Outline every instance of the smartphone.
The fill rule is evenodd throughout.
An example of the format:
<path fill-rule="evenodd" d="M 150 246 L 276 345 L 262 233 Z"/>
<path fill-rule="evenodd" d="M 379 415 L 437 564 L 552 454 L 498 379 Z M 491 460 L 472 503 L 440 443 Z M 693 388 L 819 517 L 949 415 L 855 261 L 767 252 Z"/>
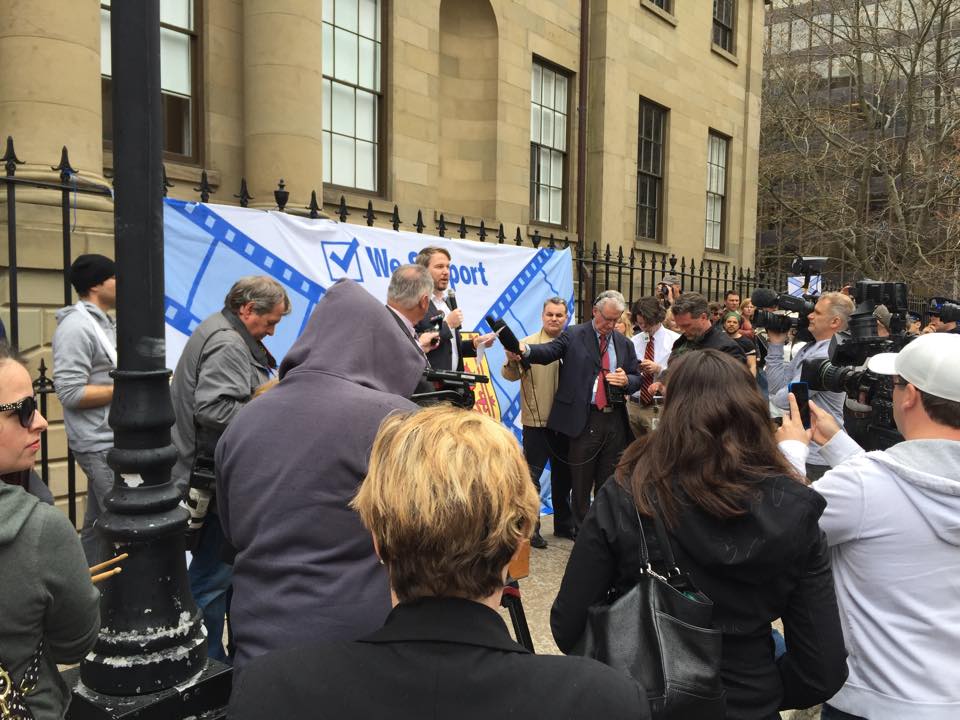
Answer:
<path fill-rule="evenodd" d="M 809 385 L 805 382 L 793 382 L 788 385 L 788 391 L 794 395 L 799 409 L 801 422 L 805 429 L 809 429 L 811 425 L 810 419 L 809 398 Z"/>

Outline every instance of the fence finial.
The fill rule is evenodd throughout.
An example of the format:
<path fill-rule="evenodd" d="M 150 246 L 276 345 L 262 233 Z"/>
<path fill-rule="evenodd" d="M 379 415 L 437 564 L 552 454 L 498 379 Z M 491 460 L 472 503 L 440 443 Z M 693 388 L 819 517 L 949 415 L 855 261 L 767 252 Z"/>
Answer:
<path fill-rule="evenodd" d="M 372 227 L 374 224 L 376 218 L 373 206 L 372 200 L 368 200 L 368 204 L 366 209 L 364 213 L 364 217 L 366 221 L 367 226 Z"/>
<path fill-rule="evenodd" d="M 438 226 L 437 224 L 438 233 L 440 237 L 445 237 L 446 226 L 443 213 L 441 213 L 439 217 Z"/>
<path fill-rule="evenodd" d="M 393 210 L 391 218 L 391 224 L 394 230 L 394 231 L 398 231 L 401 224 L 401 221 L 398 210 L 398 205 L 394 204 Z"/>
<path fill-rule="evenodd" d="M 671 274 L 674 274 L 677 261 L 676 257 L 672 252 L 668 260 L 670 267 Z"/>
<path fill-rule="evenodd" d="M 317 199 L 317 195 L 316 190 L 311 190 L 311 195 L 310 202 L 307 208 L 309 211 L 309 217 L 312 219 L 318 219 L 322 208 Z"/>
<path fill-rule="evenodd" d="M 284 179 L 280 178 L 278 183 L 278 187 L 273 193 L 279 211 L 284 212 L 287 201 L 288 203 L 290 193 L 285 189 L 286 187 Z"/>
<path fill-rule="evenodd" d="M 23 164 L 23 162 L 17 158 L 14 148 L 14 144 L 12 136 L 7 135 L 5 154 L 0 158 L 4 163 L 7 176 L 14 176 L 17 164 Z"/>
<path fill-rule="evenodd" d="M 503 223 L 499 223 L 498 233 L 497 234 L 498 244 L 504 244 L 505 236 Z"/>
<path fill-rule="evenodd" d="M 204 168 L 201 173 L 201 177 L 199 186 L 194 188 L 194 191 L 199 192 L 201 202 L 206 203 L 208 202 L 212 189 L 209 183 L 207 172 Z"/>
<path fill-rule="evenodd" d="M 167 197 L 168 191 L 169 188 L 175 186 L 168 178 L 165 166 L 165 164 L 161 163 L 162 182 L 161 184 L 163 197 Z M 62 174 L 61 176 L 62 180 L 63 178 Z"/>
<path fill-rule="evenodd" d="M 418 208 L 417 215 L 415 224 L 416 232 L 418 233 L 422 233 L 425 226 L 423 222 L 422 211 Z"/>
<path fill-rule="evenodd" d="M 514 240 L 516 246 L 522 246 L 522 235 L 521 230 L 519 226 L 517 226 L 516 232 Z"/>
<path fill-rule="evenodd" d="M 341 223 L 345 222 L 347 217 L 350 215 L 346 205 L 345 196 L 341 195 L 339 204 L 337 214 Z"/>
<path fill-rule="evenodd" d="M 60 161 L 58 165 L 50 169 L 60 171 L 60 179 L 62 183 L 67 183 L 72 175 L 76 174 L 78 172 L 70 165 L 67 146 L 62 146 Z M 164 177 L 165 175 L 165 167 L 164 169 Z"/>
<path fill-rule="evenodd" d="M 539 229 L 535 229 L 533 237 L 531 241 L 534 248 L 538 248 L 541 242 L 541 238 L 539 233 Z"/>
<path fill-rule="evenodd" d="M 485 226 L 485 221 L 481 218 L 480 222 L 480 226 L 478 234 L 479 238 L 481 242 L 485 242 L 485 240 L 487 233 Z"/>
<path fill-rule="evenodd" d="M 248 207 L 250 200 L 255 199 L 249 193 L 245 177 L 241 177 L 240 190 L 238 194 L 234 194 L 233 198 L 238 198 L 240 201 L 240 206 L 245 208 Z"/>
<path fill-rule="evenodd" d="M 465 239 L 467 233 L 465 219 L 462 215 L 460 221 L 458 228 L 458 234 L 461 239 Z"/>

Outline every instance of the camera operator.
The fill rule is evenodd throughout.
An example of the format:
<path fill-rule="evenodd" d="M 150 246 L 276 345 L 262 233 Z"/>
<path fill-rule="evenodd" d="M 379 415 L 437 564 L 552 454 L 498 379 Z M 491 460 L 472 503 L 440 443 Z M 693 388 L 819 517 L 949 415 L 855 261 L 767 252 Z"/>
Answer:
<path fill-rule="evenodd" d="M 805 360 L 828 358 L 830 341 L 835 334 L 846 329 L 848 320 L 855 307 L 850 297 L 837 291 L 821 295 L 809 317 L 809 331 L 815 342 L 805 344 L 788 363 L 784 357 L 784 343 L 788 334 L 767 329 L 768 350 L 765 362 L 765 370 L 771 403 L 782 410 L 789 410 L 788 385 L 801 380 L 801 370 Z M 841 392 L 811 391 L 810 396 L 842 425 L 845 394 Z M 806 474 L 811 481 L 818 479 L 828 468 L 819 455 L 819 446 L 814 444 L 807 461 Z"/>
<path fill-rule="evenodd" d="M 567 457 L 567 436 L 546 427 L 558 385 L 559 361 L 524 369 L 518 361 L 507 358 L 501 369 L 501 376 L 508 380 L 521 382 L 521 410 L 523 450 L 534 485 L 540 495 L 540 478 L 549 459 L 551 468 L 551 496 L 554 515 L 554 535 L 574 540 L 576 528 L 571 516 L 570 499 L 570 473 Z M 542 312 L 542 327 L 540 331 L 523 339 L 523 343 L 534 344 L 547 343 L 559 336 L 566 325 L 568 314 L 566 302 L 562 298 L 554 296 L 545 301 Z M 547 543 L 540 533 L 539 519 L 530 542 L 533 548 L 547 548 Z"/>
<path fill-rule="evenodd" d="M 960 354 L 960 340 L 949 334 L 927 334 L 912 341 L 898 353 L 879 353 L 868 360 L 868 370 L 893 379 L 893 415 L 904 440 L 884 451 L 865 453 L 840 427 L 831 415 L 811 402 L 811 431 L 803 430 L 795 400 L 778 436 L 783 453 L 801 470 L 808 441 L 821 443 L 821 457 L 833 467 L 811 486 L 828 501 L 819 523 L 832 550 L 833 572 L 848 658 L 849 676 L 842 690 L 824 707 L 823 718 L 892 718 L 943 719 L 960 717 L 960 688 L 956 661 L 960 638 L 960 431 L 960 375 L 955 364 Z"/>
<path fill-rule="evenodd" d="M 222 644 L 225 615 L 228 611 L 228 595 L 232 574 L 230 565 L 224 562 L 224 538 L 213 497 L 215 474 L 213 455 L 219 437 L 260 385 L 267 381 L 276 367 L 276 362 L 262 342 L 290 310 L 289 298 L 280 284 L 267 276 L 248 276 L 236 281 L 226 295 L 223 309 L 207 318 L 194 330 L 179 359 L 171 385 L 171 397 L 176 419 L 172 432 L 173 443 L 177 450 L 178 460 L 172 471 L 172 480 L 185 496 L 191 517 L 189 527 L 195 546 L 189 573 L 191 591 L 198 607 L 203 612 L 209 645 L 209 657 L 223 661 L 229 660 Z"/>
<path fill-rule="evenodd" d="M 682 296 L 682 287 L 679 277 L 675 275 L 669 274 L 664 276 L 661 282 L 657 284 L 656 294 L 659 299 L 661 304 L 665 309 L 669 309 Z"/>
<path fill-rule="evenodd" d="M 522 357 L 508 352 L 508 358 L 528 364 L 549 364 L 562 359 L 556 393 L 547 423 L 548 428 L 566 435 L 570 440 L 569 450 L 574 518 L 578 526 L 583 522 L 590 505 L 591 491 L 596 492 L 612 474 L 621 454 L 631 437 L 625 403 L 625 396 L 640 389 L 641 382 L 634 346 L 623 334 L 615 332 L 614 327 L 625 309 L 623 294 L 607 289 L 595 299 L 592 320 L 569 327 L 555 339 L 547 343 L 534 345 L 520 344 Z"/>
<path fill-rule="evenodd" d="M 945 333 L 960 334 L 960 328 L 958 328 L 957 318 L 960 316 L 960 305 L 946 298 L 940 297 L 936 297 L 930 300 L 928 312 L 929 320 L 929 327 L 932 327 L 933 331 L 939 333 Z"/>

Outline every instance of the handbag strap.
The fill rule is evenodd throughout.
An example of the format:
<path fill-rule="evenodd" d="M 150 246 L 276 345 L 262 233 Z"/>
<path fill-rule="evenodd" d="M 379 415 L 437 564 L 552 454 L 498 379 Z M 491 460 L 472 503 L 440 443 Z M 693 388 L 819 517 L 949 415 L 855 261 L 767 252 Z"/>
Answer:
<path fill-rule="evenodd" d="M 25 697 L 36 689 L 39 679 L 40 665 L 44 648 L 43 640 L 41 640 L 20 682 L 16 684 L 1 660 L 0 663 L 0 720 L 34 720 L 34 715 L 26 704 Z"/>
<path fill-rule="evenodd" d="M 652 501 L 654 506 L 654 511 L 652 515 L 659 553 L 666 568 L 665 576 L 657 574 L 654 570 L 651 556 L 641 517 L 634 502 L 634 509 L 637 517 L 640 533 L 641 563 L 647 572 L 660 577 L 676 588 L 682 591 L 693 589 L 693 586 L 686 574 L 678 567 L 666 527 L 660 515 L 658 504 L 655 496 Z"/>

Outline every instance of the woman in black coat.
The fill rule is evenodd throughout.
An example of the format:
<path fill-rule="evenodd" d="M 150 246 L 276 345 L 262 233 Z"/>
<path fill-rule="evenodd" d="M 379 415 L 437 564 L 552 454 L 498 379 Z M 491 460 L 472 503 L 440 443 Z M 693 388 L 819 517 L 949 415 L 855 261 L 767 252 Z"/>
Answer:
<path fill-rule="evenodd" d="M 663 416 L 657 430 L 633 443 L 625 452 L 615 478 L 603 485 L 580 531 L 550 616 L 553 633 L 560 650 L 573 652 L 581 642 L 589 607 L 626 592 L 636 584 L 641 574 L 638 515 L 651 517 L 656 506 L 665 522 L 678 565 L 714 603 L 714 624 L 723 632 L 721 673 L 726 693 L 727 718 L 731 720 L 765 720 L 779 717 L 777 710 L 812 706 L 831 697 L 842 685 L 848 673 L 826 542 L 817 522 L 826 503 L 802 482 L 778 451 L 765 403 L 745 366 L 714 349 L 685 354 L 670 366 Z M 786 638 L 787 652 L 776 658 L 770 622 L 782 617 Z"/>

